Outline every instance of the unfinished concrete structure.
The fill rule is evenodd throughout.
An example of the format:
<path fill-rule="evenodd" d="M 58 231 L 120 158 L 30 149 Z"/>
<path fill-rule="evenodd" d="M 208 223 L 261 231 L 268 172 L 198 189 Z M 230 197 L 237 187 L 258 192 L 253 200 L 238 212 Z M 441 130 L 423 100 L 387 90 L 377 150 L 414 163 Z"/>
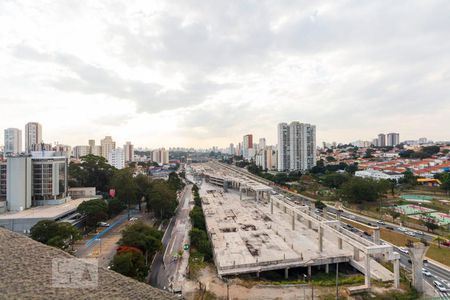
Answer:
<path fill-rule="evenodd" d="M 214 162 L 192 166 L 197 173 L 203 173 L 206 183 L 201 190 L 203 205 L 208 233 L 214 248 L 214 260 L 220 276 L 248 273 L 260 274 L 260 272 L 284 269 L 286 278 L 290 268 L 305 267 L 310 275 L 312 266 L 322 267 L 328 273 L 330 264 L 347 262 L 365 275 L 365 284 L 369 289 L 371 277 L 385 281 L 393 280 L 395 288 L 399 286 L 399 254 L 393 251 L 393 246 L 380 244 L 379 235 L 374 234 L 374 242 L 365 239 L 343 228 L 338 220 L 329 220 L 312 212 L 311 207 L 294 204 L 275 192 L 268 186 L 255 181 L 242 174 L 234 172 Z M 392 260 L 394 265 L 394 275 L 372 258 L 376 257 L 386 260 Z M 220 186 L 219 190 L 210 185 Z"/>
<path fill-rule="evenodd" d="M 423 265 L 423 258 L 429 247 L 420 242 L 412 243 L 408 248 L 408 252 L 412 262 L 412 281 L 413 285 L 417 291 L 421 293 L 424 291 L 423 282 L 423 275 L 422 271 Z"/>

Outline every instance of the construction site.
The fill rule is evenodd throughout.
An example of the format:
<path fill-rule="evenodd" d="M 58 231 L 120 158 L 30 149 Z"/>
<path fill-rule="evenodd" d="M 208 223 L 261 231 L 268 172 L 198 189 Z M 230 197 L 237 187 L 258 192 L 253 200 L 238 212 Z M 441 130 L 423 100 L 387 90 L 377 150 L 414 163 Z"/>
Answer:
<path fill-rule="evenodd" d="M 191 165 L 194 177 L 199 185 L 208 234 L 213 246 L 213 256 L 218 275 L 222 277 L 250 274 L 258 277 L 269 271 L 281 271 L 287 279 L 290 271 L 302 267 L 310 277 L 312 272 L 319 270 L 327 273 L 338 264 L 348 264 L 365 275 L 365 283 L 362 288 L 369 289 L 373 278 L 383 282 L 393 282 L 394 287 L 399 287 L 399 254 L 394 251 L 393 247 L 380 242 L 379 231 L 375 230 L 372 242 L 342 227 L 339 218 L 328 215 L 325 208 L 321 213 L 316 213 L 314 208 L 298 202 L 295 203 L 278 194 L 269 186 L 250 178 L 216 162 L 209 162 Z M 381 261 L 393 261 L 393 273 L 382 265 Z"/>

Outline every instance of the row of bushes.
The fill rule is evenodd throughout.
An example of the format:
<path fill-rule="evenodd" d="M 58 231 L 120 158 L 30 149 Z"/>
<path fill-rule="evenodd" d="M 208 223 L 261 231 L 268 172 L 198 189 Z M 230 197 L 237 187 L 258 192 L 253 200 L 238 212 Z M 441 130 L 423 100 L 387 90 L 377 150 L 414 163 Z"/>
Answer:
<path fill-rule="evenodd" d="M 201 198 L 199 194 L 198 188 L 195 184 L 192 189 L 195 204 L 194 207 L 190 213 L 190 216 L 193 228 L 190 232 L 191 247 L 191 251 L 197 251 L 197 255 L 203 257 L 203 261 L 212 261 L 212 247 L 211 243 L 208 238 L 206 227 L 205 219 L 201 205 Z"/>

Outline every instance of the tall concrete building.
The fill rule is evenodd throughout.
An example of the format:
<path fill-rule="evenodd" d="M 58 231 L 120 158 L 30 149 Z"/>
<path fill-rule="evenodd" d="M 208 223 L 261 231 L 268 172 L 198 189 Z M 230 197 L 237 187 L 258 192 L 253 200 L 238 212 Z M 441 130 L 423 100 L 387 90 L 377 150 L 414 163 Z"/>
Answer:
<path fill-rule="evenodd" d="M 387 136 L 387 146 L 395 146 L 399 144 L 400 144 L 400 142 L 399 133 L 388 133 Z"/>
<path fill-rule="evenodd" d="M 378 144 L 377 146 L 381 147 L 385 147 L 386 145 L 386 135 L 381 133 L 378 136 Z"/>
<path fill-rule="evenodd" d="M 125 154 L 122 148 L 117 148 L 115 149 L 110 151 L 108 155 L 108 160 L 109 164 L 118 169 L 123 169 L 125 166 Z"/>
<path fill-rule="evenodd" d="M 169 151 L 164 148 L 160 148 L 162 149 L 157 149 L 152 151 L 152 161 L 157 163 L 161 165 L 168 164 L 169 162 Z"/>
<path fill-rule="evenodd" d="M 126 142 L 126 144 L 124 146 L 124 152 L 125 162 L 130 162 L 134 161 L 134 145 L 130 142 Z"/>
<path fill-rule="evenodd" d="M 109 151 L 110 152 L 116 148 L 116 144 L 115 141 L 113 141 L 111 136 L 105 136 L 105 138 L 101 140 L 101 156 L 105 158 L 106 159 L 108 159 L 109 155 Z"/>
<path fill-rule="evenodd" d="M 230 155 L 235 155 L 236 153 L 235 147 L 233 143 L 230 143 L 230 145 L 228 151 Z"/>
<path fill-rule="evenodd" d="M 266 147 L 266 140 L 265 138 L 261 138 L 259 139 L 258 148 L 257 146 L 258 150 L 265 149 Z"/>
<path fill-rule="evenodd" d="M 89 154 L 90 154 L 90 146 L 82 145 L 78 145 L 80 146 L 75 146 L 73 149 L 73 155 L 76 159 L 80 159 L 80 158 Z"/>
<path fill-rule="evenodd" d="M 315 125 L 302 123 L 295 121 L 287 125 L 287 123 L 280 123 L 278 126 L 278 171 L 290 171 L 307 170 L 316 165 L 316 129 Z"/>
<path fill-rule="evenodd" d="M 252 158 L 251 155 L 253 151 L 253 136 L 252 134 L 248 134 L 243 137 L 242 149 L 243 157 L 243 158 L 249 160 Z"/>
<path fill-rule="evenodd" d="M 30 122 L 26 124 L 25 129 L 25 150 L 28 154 L 29 152 L 37 150 L 39 146 L 43 143 L 42 134 L 42 125 L 36 122 Z"/>
<path fill-rule="evenodd" d="M 4 130 L 4 154 L 5 156 L 13 154 L 17 154 L 22 152 L 22 131 L 16 128 L 9 128 Z"/>

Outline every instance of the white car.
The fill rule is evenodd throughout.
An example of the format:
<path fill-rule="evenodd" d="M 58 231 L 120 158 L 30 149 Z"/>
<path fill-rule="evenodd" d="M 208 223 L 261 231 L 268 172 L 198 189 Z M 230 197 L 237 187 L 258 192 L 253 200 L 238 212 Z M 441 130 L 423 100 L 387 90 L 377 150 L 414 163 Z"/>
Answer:
<path fill-rule="evenodd" d="M 402 232 L 406 232 L 408 230 L 406 228 L 400 227 L 397 229 Z"/>
<path fill-rule="evenodd" d="M 385 225 L 385 222 L 381 220 L 378 220 L 377 223 L 381 225 Z"/>
<path fill-rule="evenodd" d="M 422 274 L 426 276 L 430 276 L 429 277 L 433 275 L 427 270 L 428 269 L 422 268 Z"/>
<path fill-rule="evenodd" d="M 108 227 L 111 225 L 108 223 L 104 222 L 100 222 L 99 221 L 98 226 L 103 227 Z"/>
<path fill-rule="evenodd" d="M 398 249 L 402 252 L 406 254 L 410 253 L 409 252 L 409 250 L 405 247 L 399 247 Z"/>
<path fill-rule="evenodd" d="M 440 292 L 447 292 L 447 288 L 444 285 L 437 281 L 433 281 L 433 283 Z"/>
<path fill-rule="evenodd" d="M 355 215 L 349 215 L 348 218 L 354 220 L 356 219 Z"/>
<path fill-rule="evenodd" d="M 410 236 L 414 236 L 413 237 L 415 236 L 415 232 L 409 231 L 407 231 L 406 234 Z"/>
<path fill-rule="evenodd" d="M 450 284 L 447 280 L 443 279 L 441 281 L 444 285 L 445 286 L 450 287 Z"/>

